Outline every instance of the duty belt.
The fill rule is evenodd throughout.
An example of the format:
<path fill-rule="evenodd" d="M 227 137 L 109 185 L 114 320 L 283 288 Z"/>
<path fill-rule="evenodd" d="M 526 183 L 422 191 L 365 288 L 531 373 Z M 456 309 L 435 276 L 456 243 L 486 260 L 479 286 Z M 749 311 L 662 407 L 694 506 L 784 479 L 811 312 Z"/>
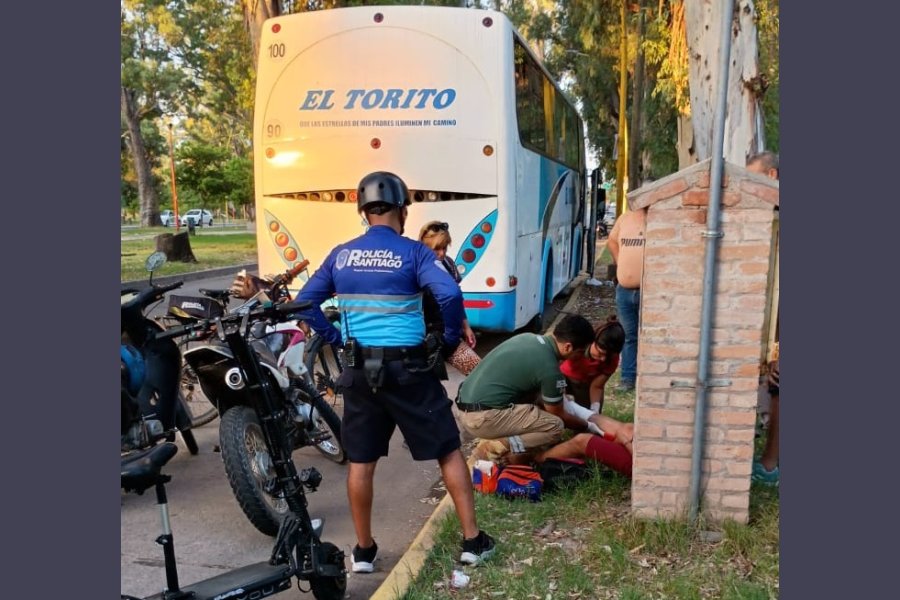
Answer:
<path fill-rule="evenodd" d="M 404 347 L 363 347 L 359 349 L 359 359 L 358 363 L 361 367 L 365 359 L 379 357 L 386 361 L 409 359 L 426 359 L 427 355 L 423 346 Z"/>

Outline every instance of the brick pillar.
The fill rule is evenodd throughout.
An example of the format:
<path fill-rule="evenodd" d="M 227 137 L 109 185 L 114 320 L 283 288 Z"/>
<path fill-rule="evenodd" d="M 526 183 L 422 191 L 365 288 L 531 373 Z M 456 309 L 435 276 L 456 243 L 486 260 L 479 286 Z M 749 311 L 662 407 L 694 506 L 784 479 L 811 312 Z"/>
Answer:
<path fill-rule="evenodd" d="M 647 517 L 684 517 L 690 502 L 689 493 L 699 347 L 701 299 L 706 239 L 700 234 L 706 230 L 710 163 L 709 159 L 629 194 L 629 207 L 648 209 L 641 301 L 632 498 L 633 513 Z M 701 487 L 701 508 L 708 519 L 747 522 L 757 400 L 773 247 L 774 206 L 778 205 L 778 183 L 726 163 L 721 220 L 724 237 L 720 239 L 711 354 L 711 378 L 727 384 L 709 389 Z"/>

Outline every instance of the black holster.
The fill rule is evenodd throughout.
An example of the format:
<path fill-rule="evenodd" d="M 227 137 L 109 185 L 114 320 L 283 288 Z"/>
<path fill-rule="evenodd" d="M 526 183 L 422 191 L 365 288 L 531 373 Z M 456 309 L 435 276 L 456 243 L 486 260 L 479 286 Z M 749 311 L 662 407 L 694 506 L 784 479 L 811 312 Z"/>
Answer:
<path fill-rule="evenodd" d="M 375 391 L 384 384 L 384 353 L 382 348 L 370 348 L 370 356 L 364 359 L 363 368 L 367 383 Z"/>

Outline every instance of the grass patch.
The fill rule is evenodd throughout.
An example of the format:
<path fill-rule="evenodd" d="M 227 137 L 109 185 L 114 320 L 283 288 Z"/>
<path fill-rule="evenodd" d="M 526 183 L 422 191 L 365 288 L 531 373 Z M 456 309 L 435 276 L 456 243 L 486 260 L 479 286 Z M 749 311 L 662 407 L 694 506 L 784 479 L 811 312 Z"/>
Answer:
<path fill-rule="evenodd" d="M 639 520 L 630 515 L 630 481 L 599 466 L 591 478 L 575 488 L 544 495 L 543 502 L 511 501 L 498 497 L 475 494 L 479 525 L 497 539 L 498 553 L 483 567 L 462 569 L 472 578 L 468 586 L 458 591 L 448 586 L 452 570 L 462 568 L 457 562 L 461 541 L 458 522 L 452 512 L 440 523 L 433 548 L 421 571 L 404 596 L 403 600 L 458 599 L 500 600 L 625 599 L 637 600 L 676 599 L 694 600 L 717 599 L 769 599 L 778 597 L 779 559 L 779 518 L 778 489 L 753 484 L 748 525 L 726 522 L 720 528 L 701 523 L 693 527 L 685 521 Z M 633 420 L 635 393 L 614 391 L 616 380 L 607 384 L 604 413 L 626 421 Z M 710 543 L 702 532 L 715 529 L 722 538 Z"/>
<path fill-rule="evenodd" d="M 167 262 L 155 275 L 159 277 L 256 262 L 257 258 L 256 234 L 252 232 L 221 234 L 208 233 L 198 230 L 198 234 L 190 237 L 191 248 L 198 262 L 194 263 Z M 121 281 L 145 280 L 148 275 L 144 267 L 145 260 L 156 248 L 155 236 L 164 233 L 173 233 L 173 229 L 160 227 L 137 230 L 121 241 Z"/>

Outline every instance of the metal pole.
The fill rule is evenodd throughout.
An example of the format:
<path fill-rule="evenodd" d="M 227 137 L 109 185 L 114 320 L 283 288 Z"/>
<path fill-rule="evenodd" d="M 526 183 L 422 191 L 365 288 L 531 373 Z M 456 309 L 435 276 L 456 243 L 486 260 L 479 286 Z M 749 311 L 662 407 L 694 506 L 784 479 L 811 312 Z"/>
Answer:
<path fill-rule="evenodd" d="M 695 522 L 699 512 L 704 433 L 709 382 L 711 339 L 714 312 L 716 263 L 719 239 L 724 235 L 719 229 L 724 165 L 723 155 L 729 66 L 731 43 L 731 30 L 734 0 L 724 0 L 722 16 L 717 107 L 714 120 L 713 147 L 710 176 L 710 188 L 706 230 L 701 234 L 707 239 L 702 296 L 699 352 L 693 439 L 691 481 L 690 488 L 690 521 Z"/>
<path fill-rule="evenodd" d="M 180 230 L 180 222 L 178 210 L 178 203 L 176 185 L 173 137 L 173 125 L 171 122 L 168 124 L 169 134 L 170 166 L 173 207 L 176 231 Z"/>

